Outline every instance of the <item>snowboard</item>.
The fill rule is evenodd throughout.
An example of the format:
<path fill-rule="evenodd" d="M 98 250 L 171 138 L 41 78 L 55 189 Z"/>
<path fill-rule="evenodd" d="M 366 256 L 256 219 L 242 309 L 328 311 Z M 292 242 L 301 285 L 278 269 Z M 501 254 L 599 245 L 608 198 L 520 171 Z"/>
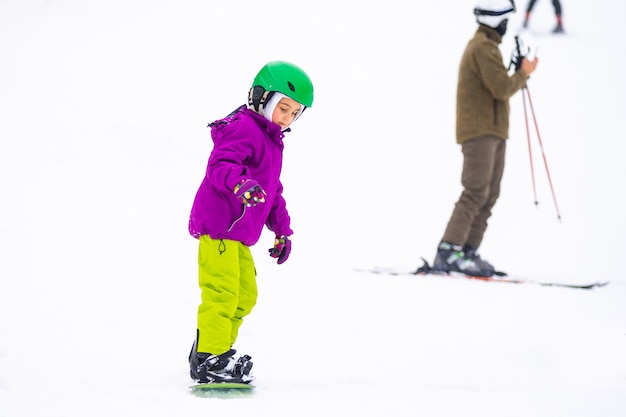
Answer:
<path fill-rule="evenodd" d="M 199 397 L 230 398 L 238 396 L 250 395 L 255 386 L 249 383 L 227 382 L 211 382 L 209 383 L 201 383 L 190 386 L 189 389 L 192 394 Z"/>

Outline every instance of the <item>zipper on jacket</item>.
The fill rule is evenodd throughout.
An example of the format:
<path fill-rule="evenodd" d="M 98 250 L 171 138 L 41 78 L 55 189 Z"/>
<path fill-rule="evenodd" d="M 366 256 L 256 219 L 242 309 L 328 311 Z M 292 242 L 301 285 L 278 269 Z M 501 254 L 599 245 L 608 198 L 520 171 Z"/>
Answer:
<path fill-rule="evenodd" d="M 498 124 L 498 117 L 497 104 L 497 100 L 494 99 L 493 102 L 494 123 L 494 126 L 497 126 Z"/>
<path fill-rule="evenodd" d="M 246 210 L 246 205 L 244 204 L 242 204 L 243 208 L 241 215 L 232 222 L 227 231 L 230 232 L 237 223 L 244 217 Z"/>

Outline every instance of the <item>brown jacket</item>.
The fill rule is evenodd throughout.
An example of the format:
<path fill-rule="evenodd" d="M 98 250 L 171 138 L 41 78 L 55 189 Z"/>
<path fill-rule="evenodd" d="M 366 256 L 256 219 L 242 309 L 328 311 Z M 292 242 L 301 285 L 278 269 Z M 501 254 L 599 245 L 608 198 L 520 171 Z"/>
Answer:
<path fill-rule="evenodd" d="M 508 139 L 509 121 L 509 98 L 524 86 L 528 77 L 520 70 L 509 76 L 505 66 L 498 46 L 503 38 L 493 29 L 480 24 L 474 36 L 469 42 L 465 50 L 460 63 L 457 93 L 457 108 L 456 123 L 457 143 L 462 143 L 466 140 L 487 135 L 493 135 L 504 139 Z"/>

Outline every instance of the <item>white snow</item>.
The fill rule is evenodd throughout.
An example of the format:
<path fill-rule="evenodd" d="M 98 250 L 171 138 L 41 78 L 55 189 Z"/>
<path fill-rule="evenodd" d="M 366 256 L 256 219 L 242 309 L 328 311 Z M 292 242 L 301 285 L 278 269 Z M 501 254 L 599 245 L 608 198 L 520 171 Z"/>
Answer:
<path fill-rule="evenodd" d="M 610 279 L 610 285 L 591 291 L 441 278 L 393 277 L 357 273 L 354 268 L 378 265 L 413 268 L 432 258 L 460 189 L 461 152 L 454 140 L 456 79 L 459 57 L 475 29 L 471 2 L 337 2 L 154 0 L 1 0 L 0 17 L 0 417 L 44 416 L 319 416 L 324 415 L 486 417 L 621 417 L 626 415 L 626 280 L 623 269 L 626 222 L 624 144 L 626 99 L 625 64 L 621 26 L 626 6 L 615 0 L 593 6 L 581 1 L 563 2 L 566 36 L 549 35 L 554 22 L 550 1 L 540 1 L 525 41 L 541 59 L 529 85 L 562 221 L 558 221 L 536 137 L 531 135 L 539 205 L 534 205 L 521 93 L 511 99 L 511 134 L 502 193 L 480 252 L 486 259 L 512 274 L 536 280 L 579 283 Z M 197 241 L 186 233 L 189 210 L 211 149 L 208 124 L 243 103 L 254 74 L 267 60 L 291 60 L 307 70 L 315 83 L 316 100 L 287 137 L 283 181 L 296 235 L 291 259 L 280 267 L 266 254 L 273 237 L 268 231 L 254 248 L 260 293 L 257 307 L 244 323 L 236 349 L 253 357 L 257 387 L 252 396 L 231 399 L 190 396 L 187 356 L 195 331 L 195 317 L 199 296 L 196 274 Z M 522 13 L 514 16 L 501 51 L 508 61 Z"/>

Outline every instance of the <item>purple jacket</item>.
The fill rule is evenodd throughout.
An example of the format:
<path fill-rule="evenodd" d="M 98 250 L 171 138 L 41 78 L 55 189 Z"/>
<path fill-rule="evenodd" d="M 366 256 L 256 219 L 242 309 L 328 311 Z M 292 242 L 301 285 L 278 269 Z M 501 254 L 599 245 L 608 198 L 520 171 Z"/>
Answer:
<path fill-rule="evenodd" d="M 254 245 L 258 240 L 265 225 L 277 235 L 291 235 L 290 219 L 282 193 L 283 187 L 280 181 L 284 145 L 283 141 L 284 135 L 279 126 L 242 105 L 235 113 L 211 124 L 211 134 L 214 144 L 208 163 L 206 174 L 197 192 L 191 211 L 189 229 L 191 235 L 198 238 L 202 235 L 208 235 L 214 239 L 227 239 L 239 241 L 248 246 Z M 234 194 L 234 187 L 244 179 L 255 179 L 267 193 L 265 202 L 249 208 L 240 202 Z"/>

